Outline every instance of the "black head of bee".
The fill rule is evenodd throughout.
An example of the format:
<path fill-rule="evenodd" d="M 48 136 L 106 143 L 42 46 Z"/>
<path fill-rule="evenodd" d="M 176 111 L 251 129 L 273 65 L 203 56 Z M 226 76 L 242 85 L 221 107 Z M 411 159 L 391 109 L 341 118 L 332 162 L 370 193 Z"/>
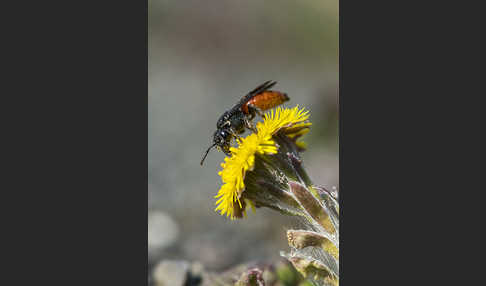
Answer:
<path fill-rule="evenodd" d="M 213 135 L 213 143 L 206 151 L 200 163 L 202 165 L 205 159 L 209 152 L 213 147 L 218 146 L 225 154 L 230 155 L 230 151 L 229 150 L 232 137 L 232 136 L 228 129 L 226 128 L 222 128 L 217 130 L 216 131 Z"/>
<path fill-rule="evenodd" d="M 223 129 L 219 129 L 214 133 L 213 138 L 213 144 L 216 146 L 220 147 L 225 154 L 229 155 L 229 149 L 232 136 L 228 129 L 224 128 Z"/>

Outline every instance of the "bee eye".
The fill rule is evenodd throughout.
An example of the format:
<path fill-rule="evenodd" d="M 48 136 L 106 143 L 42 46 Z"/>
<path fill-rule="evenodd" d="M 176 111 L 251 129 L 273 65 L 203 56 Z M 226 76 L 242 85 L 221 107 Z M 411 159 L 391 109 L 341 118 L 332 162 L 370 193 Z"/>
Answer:
<path fill-rule="evenodd" d="M 217 136 L 217 137 L 214 138 L 217 139 L 218 142 L 220 143 L 224 141 L 224 140 L 223 136 L 224 138 L 223 132 L 219 132 Z"/>

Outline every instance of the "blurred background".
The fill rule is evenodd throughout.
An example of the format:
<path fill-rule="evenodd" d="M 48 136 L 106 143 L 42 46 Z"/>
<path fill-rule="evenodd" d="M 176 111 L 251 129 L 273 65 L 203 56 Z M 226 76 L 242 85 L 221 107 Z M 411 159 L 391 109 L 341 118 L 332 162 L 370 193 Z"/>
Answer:
<path fill-rule="evenodd" d="M 148 143 L 148 237 L 149 271 L 162 259 L 180 259 L 200 262 L 209 270 L 220 271 L 242 262 L 253 260 L 272 260 L 278 258 L 280 250 L 288 250 L 285 234 L 287 228 L 296 226 L 296 222 L 271 210 L 259 209 L 254 214 L 250 211 L 247 219 L 231 221 L 215 212 L 214 197 L 222 183 L 218 174 L 224 153 L 213 150 L 208 156 L 203 167 L 199 165 L 202 154 L 210 144 L 218 117 L 250 90 L 267 80 L 275 80 L 279 82 L 273 89 L 288 93 L 291 100 L 284 105 L 290 108 L 298 104 L 310 110 L 311 131 L 304 137 L 309 149 L 303 154 L 304 164 L 315 184 L 327 187 L 338 186 L 338 1 L 293 0 L 251 1 L 222 0 L 210 1 L 187 0 L 183 1 L 149 0 Z"/>

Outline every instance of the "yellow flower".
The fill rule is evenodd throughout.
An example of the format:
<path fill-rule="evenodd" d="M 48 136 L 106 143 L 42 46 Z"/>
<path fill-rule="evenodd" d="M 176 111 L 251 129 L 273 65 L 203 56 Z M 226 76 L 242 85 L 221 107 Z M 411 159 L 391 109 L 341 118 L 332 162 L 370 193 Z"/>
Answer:
<path fill-rule="evenodd" d="M 244 212 L 240 197 L 245 187 L 244 181 L 246 172 L 253 170 L 255 163 L 255 154 L 276 154 L 279 148 L 271 136 L 282 130 L 285 135 L 291 138 L 296 138 L 306 133 L 311 123 L 305 121 L 309 118 L 308 111 L 301 109 L 297 106 L 291 109 L 283 108 L 277 108 L 275 112 L 273 110 L 265 115 L 264 122 L 257 122 L 257 133 L 253 133 L 242 139 L 239 143 L 237 148 L 230 147 L 231 157 L 226 157 L 224 162 L 221 165 L 223 169 L 218 173 L 222 178 L 223 184 L 215 198 L 219 198 L 216 203 L 217 206 L 215 211 L 220 211 L 221 215 L 225 215 L 234 220 L 238 206 Z"/>

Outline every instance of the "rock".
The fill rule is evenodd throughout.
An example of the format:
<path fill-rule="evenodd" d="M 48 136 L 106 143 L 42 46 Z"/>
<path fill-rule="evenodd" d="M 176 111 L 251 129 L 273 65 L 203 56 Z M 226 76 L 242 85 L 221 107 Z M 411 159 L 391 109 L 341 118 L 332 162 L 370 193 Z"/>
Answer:
<path fill-rule="evenodd" d="M 151 211 L 148 216 L 148 251 L 149 257 L 156 255 L 160 250 L 164 249 L 173 244 L 176 240 L 179 234 L 179 229 L 176 223 L 170 216 L 163 212 L 159 211 Z"/>
<path fill-rule="evenodd" d="M 153 272 L 153 279 L 156 286 L 184 286 L 188 277 L 190 266 L 189 262 L 183 261 L 174 261 L 166 260 L 159 263 L 155 268 Z"/>

